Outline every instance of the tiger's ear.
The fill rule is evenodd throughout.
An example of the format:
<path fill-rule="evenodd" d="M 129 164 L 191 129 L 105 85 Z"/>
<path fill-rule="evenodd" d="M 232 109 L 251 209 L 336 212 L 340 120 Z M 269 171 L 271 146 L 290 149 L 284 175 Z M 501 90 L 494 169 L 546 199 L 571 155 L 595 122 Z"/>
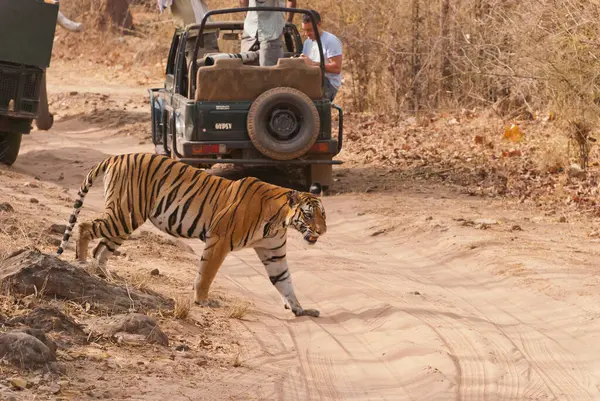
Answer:
<path fill-rule="evenodd" d="M 322 187 L 320 183 L 318 182 L 314 182 L 310 187 L 309 192 L 313 195 L 320 197 L 322 194 Z"/>
<path fill-rule="evenodd" d="M 288 193 L 288 202 L 289 206 L 293 208 L 293 207 L 297 206 L 300 202 L 300 195 L 298 191 L 294 190 L 293 190 L 289 192 Z"/>

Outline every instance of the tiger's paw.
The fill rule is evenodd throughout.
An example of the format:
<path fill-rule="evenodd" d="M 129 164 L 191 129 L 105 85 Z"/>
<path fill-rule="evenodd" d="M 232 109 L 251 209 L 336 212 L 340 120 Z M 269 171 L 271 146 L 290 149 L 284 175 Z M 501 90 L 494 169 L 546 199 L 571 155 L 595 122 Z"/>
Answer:
<path fill-rule="evenodd" d="M 319 317 L 320 313 L 319 310 L 313 309 L 301 309 L 293 311 L 296 316 L 298 317 L 302 316 Z"/>
<path fill-rule="evenodd" d="M 199 305 L 203 307 L 218 308 L 221 306 L 219 301 L 217 300 L 212 299 L 209 299 L 200 301 L 195 301 L 194 300 L 195 304 Z"/>

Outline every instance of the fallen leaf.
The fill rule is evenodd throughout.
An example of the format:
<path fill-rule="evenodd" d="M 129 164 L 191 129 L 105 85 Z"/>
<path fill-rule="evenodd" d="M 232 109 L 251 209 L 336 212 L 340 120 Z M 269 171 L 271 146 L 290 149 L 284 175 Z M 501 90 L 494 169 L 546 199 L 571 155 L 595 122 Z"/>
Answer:
<path fill-rule="evenodd" d="M 524 136 L 523 132 L 522 131 L 518 125 L 512 124 L 511 125 L 511 126 L 505 128 L 504 135 L 503 134 L 504 139 L 507 139 L 513 142 L 517 142 L 521 141 Z"/>

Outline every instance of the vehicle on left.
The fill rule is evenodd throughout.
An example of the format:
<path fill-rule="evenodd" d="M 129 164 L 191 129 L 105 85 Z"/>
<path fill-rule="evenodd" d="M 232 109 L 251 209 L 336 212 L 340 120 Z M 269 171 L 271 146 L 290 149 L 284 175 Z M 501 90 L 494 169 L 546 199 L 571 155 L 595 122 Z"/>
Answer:
<path fill-rule="evenodd" d="M 59 8 L 59 3 L 52 0 L 0 0 L 0 162 L 11 166 L 17 159 L 21 143 L 22 135 L 31 133 L 33 119 L 39 129 L 50 129 L 54 120 L 48 109 L 45 79 L 45 69 L 49 68 Z"/>

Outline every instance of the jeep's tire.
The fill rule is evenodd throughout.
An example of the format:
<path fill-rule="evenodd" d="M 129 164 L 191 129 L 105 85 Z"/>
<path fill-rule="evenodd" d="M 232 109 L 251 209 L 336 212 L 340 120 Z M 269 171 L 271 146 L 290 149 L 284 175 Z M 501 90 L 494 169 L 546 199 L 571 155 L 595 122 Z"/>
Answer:
<path fill-rule="evenodd" d="M 19 153 L 22 135 L 21 133 L 10 133 L 0 132 L 0 163 L 2 163 L 10 166 L 16 161 Z"/>
<path fill-rule="evenodd" d="M 256 148 L 265 156 L 278 160 L 289 160 L 297 158 L 305 154 L 314 144 L 320 132 L 320 118 L 317 110 L 312 100 L 302 92 L 290 87 L 278 87 L 269 90 L 260 95 L 252 104 L 249 110 L 247 125 L 249 137 Z"/>

